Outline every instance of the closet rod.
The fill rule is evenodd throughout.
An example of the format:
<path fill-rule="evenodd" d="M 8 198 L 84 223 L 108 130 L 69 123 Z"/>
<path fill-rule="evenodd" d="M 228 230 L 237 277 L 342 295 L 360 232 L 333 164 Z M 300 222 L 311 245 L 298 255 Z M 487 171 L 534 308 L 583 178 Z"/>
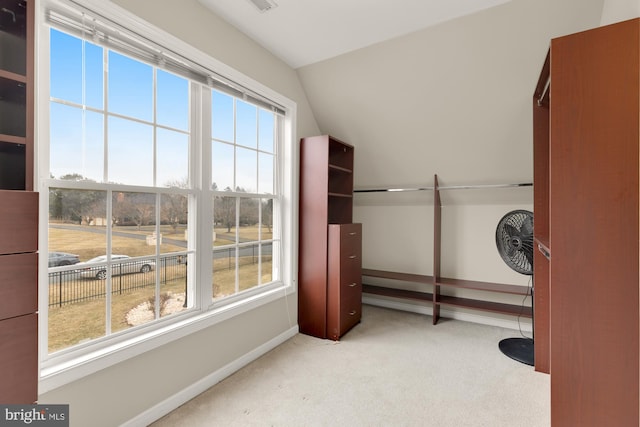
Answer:
<path fill-rule="evenodd" d="M 548 94 L 549 96 L 550 82 L 550 76 L 549 76 L 546 81 L 543 89 L 541 94 L 540 95 L 537 100 L 537 104 L 539 108 L 545 104 L 545 97 L 546 99 Z"/>
<path fill-rule="evenodd" d="M 511 183 L 509 184 L 489 184 L 467 185 L 438 186 L 438 190 L 446 190 L 469 189 L 501 188 L 524 187 L 534 186 L 532 183 Z M 433 186 L 429 187 L 401 188 L 389 188 L 367 189 L 354 189 L 353 192 L 356 193 L 388 192 L 398 192 L 421 191 L 434 190 Z"/>
<path fill-rule="evenodd" d="M 404 188 L 388 188 L 366 189 L 354 189 L 353 192 L 356 193 L 360 193 L 383 192 L 402 192 L 419 191 L 423 191 L 434 190 L 434 187 L 426 187 Z"/>
<path fill-rule="evenodd" d="M 533 186 L 533 183 L 513 183 L 509 184 L 489 184 L 467 185 L 438 186 L 438 190 L 447 190 L 468 189 L 474 189 L 497 188 L 501 188 L 522 187 L 526 187 Z"/>

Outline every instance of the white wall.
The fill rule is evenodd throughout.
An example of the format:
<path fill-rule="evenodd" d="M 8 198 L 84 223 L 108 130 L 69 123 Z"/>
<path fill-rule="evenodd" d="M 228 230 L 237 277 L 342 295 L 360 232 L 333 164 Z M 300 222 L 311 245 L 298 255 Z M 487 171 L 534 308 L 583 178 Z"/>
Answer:
<path fill-rule="evenodd" d="M 432 185 L 434 174 L 438 174 L 440 185 L 532 182 L 532 96 L 551 38 L 595 27 L 600 23 L 603 0 L 513 0 L 496 7 L 298 69 L 301 80 L 322 132 L 331 134 L 355 146 L 355 187 Z M 532 193 L 515 196 L 507 191 L 484 193 L 479 197 L 470 193 L 452 193 L 443 210 L 442 251 L 442 275 L 461 278 L 527 285 L 528 277 L 512 272 L 501 259 L 496 249 L 494 234 L 499 219 L 509 210 L 519 208 L 532 209 Z M 403 201 L 394 206 L 387 199 L 399 197 L 387 194 L 374 201 L 371 196 L 355 195 L 354 221 L 362 222 L 364 244 L 363 265 L 367 267 L 427 274 L 432 274 L 432 206 L 423 200 Z M 501 298 L 484 292 L 485 299 Z"/>
<path fill-rule="evenodd" d="M 604 2 L 601 21 L 601 25 L 607 25 L 629 19 L 640 17 L 640 0 L 605 0 Z"/>
<path fill-rule="evenodd" d="M 185 391 L 204 380 L 217 378 L 242 363 L 264 344 L 278 340 L 297 324 L 297 294 L 294 293 L 253 310 L 182 339 L 121 363 L 39 396 L 39 402 L 70 404 L 71 426 L 116 426 L 133 419 L 156 405 L 161 409 L 165 409 L 184 396 Z M 298 135 L 317 134 L 319 131 L 295 71 L 204 8 L 195 0 L 115 0 L 117 4 L 252 78 L 295 101 L 298 107 Z"/>

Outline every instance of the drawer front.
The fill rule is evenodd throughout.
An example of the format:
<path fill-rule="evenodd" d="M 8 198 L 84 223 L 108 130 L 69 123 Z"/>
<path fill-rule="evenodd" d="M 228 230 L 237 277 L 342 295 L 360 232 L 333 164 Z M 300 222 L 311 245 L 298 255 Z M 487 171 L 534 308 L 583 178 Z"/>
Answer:
<path fill-rule="evenodd" d="M 35 253 L 24 253 L 26 254 L 0 255 L 0 319 L 5 319 L 35 312 L 37 311 L 37 265 L 38 255 Z"/>
<path fill-rule="evenodd" d="M 0 321 L 0 379 L 0 401 L 4 404 L 33 404 L 37 399 L 38 364 L 37 331 L 37 314 L 31 314 Z"/>
<path fill-rule="evenodd" d="M 38 235 L 38 193 L 25 191 L 10 191 L 0 190 L 0 254 L 5 254 L 31 252 L 37 251 Z"/>
<path fill-rule="evenodd" d="M 343 301 L 341 305 L 340 316 L 340 335 L 344 334 L 359 322 L 360 322 L 361 318 L 362 309 L 361 296 L 359 297 L 354 297 L 348 298 Z"/>
<path fill-rule="evenodd" d="M 340 227 L 340 248 L 341 252 L 346 254 L 350 252 L 356 252 L 359 254 L 361 253 L 362 231 L 362 224 L 343 224 L 338 227 Z"/>

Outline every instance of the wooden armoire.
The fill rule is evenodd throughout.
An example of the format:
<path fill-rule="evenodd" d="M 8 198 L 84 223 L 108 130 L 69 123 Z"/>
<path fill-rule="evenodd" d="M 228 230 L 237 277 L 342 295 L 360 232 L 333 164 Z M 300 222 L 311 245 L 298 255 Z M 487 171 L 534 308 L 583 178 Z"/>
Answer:
<path fill-rule="evenodd" d="M 535 325 L 536 369 L 551 372 L 551 420 L 554 427 L 639 426 L 639 408 L 639 297 L 639 220 L 640 66 L 640 18 L 553 39 L 534 98 L 534 197 L 535 239 L 538 249 L 535 260 Z"/>

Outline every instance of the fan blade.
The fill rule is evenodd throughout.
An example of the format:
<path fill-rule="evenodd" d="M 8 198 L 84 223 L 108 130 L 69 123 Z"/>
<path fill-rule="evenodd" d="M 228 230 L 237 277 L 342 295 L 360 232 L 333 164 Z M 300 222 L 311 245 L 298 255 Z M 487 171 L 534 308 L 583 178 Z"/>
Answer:
<path fill-rule="evenodd" d="M 510 224 L 505 224 L 504 229 L 507 234 L 512 237 L 518 237 L 520 236 L 520 232 L 517 227 L 514 226 Z"/>

